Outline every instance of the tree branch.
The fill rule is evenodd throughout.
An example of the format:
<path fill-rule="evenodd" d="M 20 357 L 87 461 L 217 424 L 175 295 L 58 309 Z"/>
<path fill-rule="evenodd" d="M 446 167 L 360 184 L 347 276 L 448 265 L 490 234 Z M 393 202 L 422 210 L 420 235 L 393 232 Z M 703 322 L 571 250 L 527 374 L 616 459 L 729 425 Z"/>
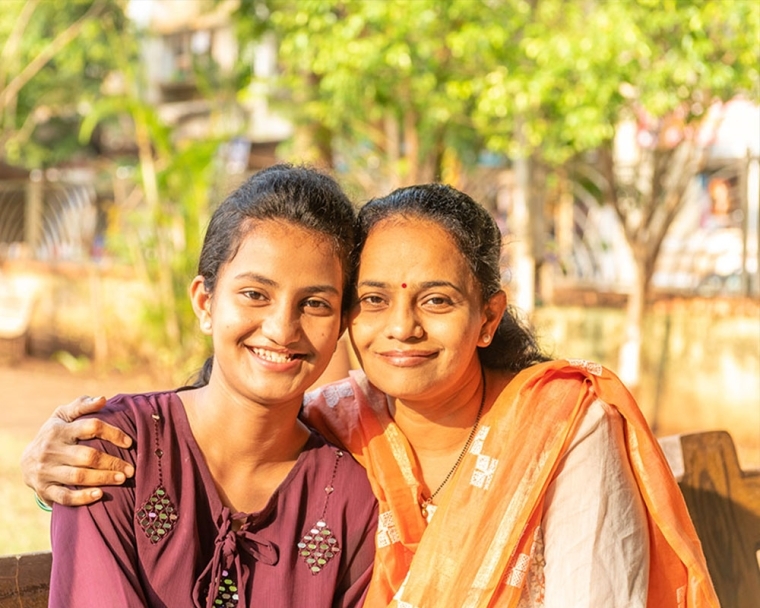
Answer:
<path fill-rule="evenodd" d="M 0 109 L 4 109 L 11 100 L 15 98 L 20 90 L 63 48 L 78 36 L 88 20 L 98 15 L 105 8 L 105 3 L 97 0 L 87 11 L 83 16 L 59 34 L 0 92 Z"/>

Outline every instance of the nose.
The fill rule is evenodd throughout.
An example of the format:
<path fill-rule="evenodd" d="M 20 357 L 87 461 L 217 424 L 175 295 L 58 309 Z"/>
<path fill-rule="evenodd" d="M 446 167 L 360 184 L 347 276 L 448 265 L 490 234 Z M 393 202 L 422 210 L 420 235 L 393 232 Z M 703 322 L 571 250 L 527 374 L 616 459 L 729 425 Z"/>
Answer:
<path fill-rule="evenodd" d="M 406 341 L 412 339 L 419 339 L 423 337 L 424 331 L 414 307 L 413 303 L 399 302 L 392 302 L 389 308 L 388 320 L 386 328 L 386 335 L 391 338 L 401 341 Z"/>
<path fill-rule="evenodd" d="M 299 339 L 301 330 L 300 311 L 297 305 L 287 302 L 281 302 L 273 305 L 262 323 L 262 334 L 268 339 L 274 343 L 283 346 L 293 343 Z"/>

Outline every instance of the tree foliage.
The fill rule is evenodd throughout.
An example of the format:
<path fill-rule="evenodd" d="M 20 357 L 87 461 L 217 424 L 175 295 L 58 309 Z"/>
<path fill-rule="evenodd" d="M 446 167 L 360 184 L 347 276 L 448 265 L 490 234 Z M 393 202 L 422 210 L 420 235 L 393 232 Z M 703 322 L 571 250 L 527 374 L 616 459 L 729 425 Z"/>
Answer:
<path fill-rule="evenodd" d="M 126 0 L 73 0 L 62 3 L 37 0 L 5 0 L 0 14 L 0 120 L 3 129 L 0 138 L 0 156 L 12 162 L 32 167 L 51 165 L 87 152 L 77 138 L 78 125 L 99 95 L 104 78 L 114 67 L 117 56 L 125 50 L 112 48 L 109 43 L 109 32 L 124 30 L 127 24 L 122 8 Z"/>
<path fill-rule="evenodd" d="M 545 0 L 414 0 L 365 1 L 361 0 L 242 0 L 237 16 L 242 40 L 251 40 L 269 30 L 277 37 L 282 78 L 280 82 L 289 112 L 296 124 L 311 132 L 317 159 L 356 170 L 375 169 L 394 184 L 444 177 L 447 164 L 475 164 L 485 149 L 510 157 L 534 153 L 553 165 L 612 141 L 619 120 L 645 112 L 659 119 L 679 110 L 687 124 L 701 117 L 714 99 L 726 99 L 741 91 L 757 93 L 758 6 L 753 1 L 619 0 L 612 2 Z"/>

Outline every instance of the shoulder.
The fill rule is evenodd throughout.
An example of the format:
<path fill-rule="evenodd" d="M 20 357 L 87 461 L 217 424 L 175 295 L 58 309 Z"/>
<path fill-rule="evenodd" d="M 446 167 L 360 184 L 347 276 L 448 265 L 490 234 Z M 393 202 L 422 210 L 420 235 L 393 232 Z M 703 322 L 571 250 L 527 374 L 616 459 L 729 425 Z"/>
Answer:
<path fill-rule="evenodd" d="M 157 392 L 130 394 L 119 394 L 109 398 L 103 409 L 94 414 L 87 415 L 86 418 L 96 418 L 106 423 L 114 426 L 129 434 L 136 439 L 144 427 L 153 420 L 152 415 L 158 415 L 162 418 L 171 419 L 175 404 L 180 403 L 175 390 Z M 104 441 L 103 446 L 111 445 Z"/>
<path fill-rule="evenodd" d="M 310 428 L 311 436 L 307 443 L 307 456 L 317 467 L 335 469 L 336 473 L 347 474 L 352 475 L 357 474 L 366 479 L 366 473 L 363 467 L 357 463 L 347 450 L 329 440 L 317 430 Z"/>
<path fill-rule="evenodd" d="M 346 413 L 350 416 L 354 412 L 363 404 L 385 407 L 386 395 L 370 383 L 364 373 L 360 370 L 352 370 L 348 378 L 325 385 L 307 393 L 304 397 L 304 412 L 307 417 L 313 412 L 319 410 L 336 412 L 340 415 Z"/>
<path fill-rule="evenodd" d="M 624 421 L 619 412 L 601 399 L 597 398 L 581 413 L 576 423 L 572 439 L 568 451 L 572 449 L 582 442 L 591 442 L 600 446 L 609 446 L 622 436 Z"/>
<path fill-rule="evenodd" d="M 309 457 L 312 461 L 312 465 L 318 470 L 327 473 L 332 476 L 332 483 L 351 488 L 353 493 L 359 496 L 364 495 L 374 498 L 365 468 L 357 462 L 349 451 L 329 441 L 316 431 L 312 429 L 312 436 L 309 441 Z"/>

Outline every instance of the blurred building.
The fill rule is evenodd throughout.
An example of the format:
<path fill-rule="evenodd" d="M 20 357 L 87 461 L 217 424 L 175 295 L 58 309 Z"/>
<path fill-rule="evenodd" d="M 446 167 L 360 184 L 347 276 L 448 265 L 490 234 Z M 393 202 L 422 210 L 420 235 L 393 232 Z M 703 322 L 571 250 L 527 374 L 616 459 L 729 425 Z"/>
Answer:
<path fill-rule="evenodd" d="M 275 161 L 275 148 L 292 134 L 291 124 L 271 110 L 269 102 L 271 92 L 266 81 L 276 73 L 276 43 L 269 37 L 256 44 L 248 60 L 256 77 L 243 96 L 239 94 L 233 103 L 226 104 L 224 113 L 215 112 L 215 106 L 224 101 L 208 94 L 208 90 L 216 83 L 232 79 L 240 58 L 231 15 L 238 5 L 236 0 L 213 2 L 206 0 L 131 0 L 127 13 L 143 32 L 141 53 L 147 76 L 146 99 L 155 105 L 163 121 L 176 129 L 176 138 L 201 139 L 213 132 L 239 133 L 228 149 L 229 162 L 254 170 L 268 165 Z"/>
<path fill-rule="evenodd" d="M 759 295 L 758 262 L 760 215 L 760 107 L 742 99 L 736 99 L 725 104 L 706 120 L 701 130 L 701 144 L 706 146 L 704 163 L 688 187 L 683 205 L 665 237 L 652 280 L 652 288 L 659 293 L 713 295 Z M 632 257 L 615 212 L 609 205 L 600 206 L 588 193 L 576 190 L 572 202 L 558 221 L 557 236 L 564 253 L 562 272 L 566 280 L 595 290 L 626 294 L 632 284 L 634 274 Z M 633 164 L 637 146 L 647 144 L 639 139 L 647 134 L 633 123 L 621 126 L 616 149 L 618 163 L 624 168 L 627 161 Z"/>

